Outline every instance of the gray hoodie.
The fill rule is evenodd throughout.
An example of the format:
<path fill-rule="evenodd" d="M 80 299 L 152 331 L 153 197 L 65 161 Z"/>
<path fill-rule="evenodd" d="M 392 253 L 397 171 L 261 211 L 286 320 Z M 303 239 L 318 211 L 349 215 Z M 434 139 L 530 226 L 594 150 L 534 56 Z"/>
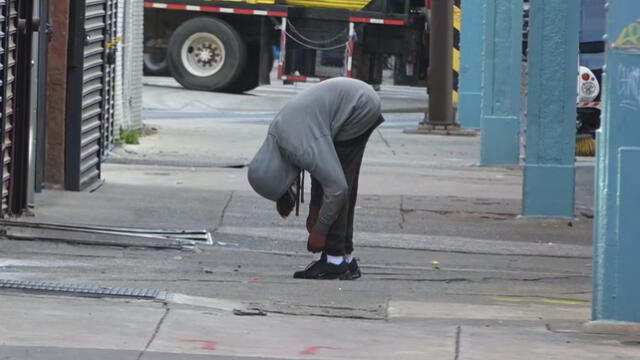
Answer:
<path fill-rule="evenodd" d="M 320 182 L 324 191 L 323 203 L 315 229 L 326 234 L 338 216 L 347 199 L 348 187 L 340 162 L 335 150 L 334 141 L 342 141 L 357 138 L 375 125 L 380 115 L 381 109 L 380 99 L 371 86 L 361 81 L 347 78 L 335 78 L 323 82 L 307 89 L 287 103 L 271 123 L 266 140 L 249 165 L 248 177 L 251 185 L 256 192 L 267 199 L 277 201 L 296 180 L 301 169 L 307 171 Z"/>

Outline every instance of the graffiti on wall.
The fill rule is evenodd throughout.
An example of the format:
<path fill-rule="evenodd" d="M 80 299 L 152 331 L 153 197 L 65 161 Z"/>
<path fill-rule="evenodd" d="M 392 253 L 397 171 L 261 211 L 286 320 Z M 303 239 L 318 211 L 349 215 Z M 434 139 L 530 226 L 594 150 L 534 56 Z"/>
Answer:
<path fill-rule="evenodd" d="M 640 18 L 635 22 L 630 24 L 623 29 L 615 41 L 615 45 L 620 46 L 640 46 Z"/>
<path fill-rule="evenodd" d="M 634 110 L 640 110 L 640 67 L 636 66 L 629 66 L 620 64 L 618 68 L 618 75 L 619 81 L 618 94 L 621 98 L 621 106 Z"/>

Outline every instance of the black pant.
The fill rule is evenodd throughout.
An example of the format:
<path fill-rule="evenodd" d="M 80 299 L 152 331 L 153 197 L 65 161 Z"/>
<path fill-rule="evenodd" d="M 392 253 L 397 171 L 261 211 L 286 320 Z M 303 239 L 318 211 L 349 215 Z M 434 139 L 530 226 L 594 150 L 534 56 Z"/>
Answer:
<path fill-rule="evenodd" d="M 354 213 L 357 198 L 359 174 L 366 145 L 371 134 L 384 120 L 381 116 L 378 121 L 371 129 L 354 139 L 347 140 L 338 142 L 334 142 L 335 149 L 341 164 L 349 189 L 347 200 L 338 217 L 331 227 L 327 236 L 327 241 L 324 253 L 334 256 L 341 256 L 353 253 L 353 235 Z M 312 181 L 310 207 L 321 207 L 324 193 L 321 185 L 316 179 L 312 177 Z"/>

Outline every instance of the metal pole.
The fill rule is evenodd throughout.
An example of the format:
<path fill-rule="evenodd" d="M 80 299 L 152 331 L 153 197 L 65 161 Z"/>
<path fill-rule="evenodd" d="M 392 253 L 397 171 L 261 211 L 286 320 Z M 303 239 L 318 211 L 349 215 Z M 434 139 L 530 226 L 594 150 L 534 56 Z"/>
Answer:
<path fill-rule="evenodd" d="M 453 87 L 453 76 L 452 69 L 453 55 L 452 51 L 453 45 L 453 0 L 434 0 L 432 3 L 430 21 L 430 49 L 429 53 L 431 54 L 430 65 L 428 72 L 429 100 L 428 117 L 424 125 L 427 128 L 435 129 L 437 128 L 444 129 L 457 126 L 454 122 L 452 93 Z"/>
<path fill-rule="evenodd" d="M 452 83 L 452 96 L 454 115 L 454 122 L 458 123 L 455 118 L 459 99 L 460 69 L 460 58 L 461 24 L 461 0 L 455 0 L 452 9 L 452 32 L 453 36 L 452 45 L 452 74 L 453 78 Z"/>
<path fill-rule="evenodd" d="M 282 80 L 284 74 L 284 70 L 286 57 L 286 46 L 287 40 L 286 36 L 287 26 L 287 22 L 288 18 L 283 16 L 281 26 L 280 40 L 279 59 L 277 74 L 279 80 Z"/>
<path fill-rule="evenodd" d="M 522 0 L 486 0 L 485 5 L 485 23 L 483 57 L 483 66 L 481 98 L 481 136 L 480 165 L 487 166 L 518 165 L 519 164 L 521 99 L 520 95 L 523 4 Z"/>
<path fill-rule="evenodd" d="M 347 44 L 345 65 L 346 69 L 346 77 L 351 78 L 352 76 L 353 62 L 353 58 L 355 42 L 355 25 L 352 21 L 349 24 L 349 39 Z"/>
<path fill-rule="evenodd" d="M 47 92 L 48 88 L 47 78 L 48 76 L 47 68 L 48 64 L 48 48 L 50 37 L 50 11 L 50 4 L 49 0 L 40 0 L 39 16 L 40 22 L 39 40 L 37 77 L 39 82 L 37 94 L 35 94 L 37 111 L 36 131 L 36 147 L 35 151 L 36 155 L 35 164 L 36 162 L 35 181 L 35 192 L 38 193 L 42 191 L 45 174 L 45 155 L 47 134 L 46 131 L 46 124 L 48 100 Z"/>
<path fill-rule="evenodd" d="M 607 10 L 607 41 L 604 92 L 604 109 L 601 127 L 597 134 L 596 197 L 595 216 L 593 281 L 593 319 L 603 321 L 640 322 L 640 289 L 637 278 L 640 273 L 640 243 L 639 239 L 640 229 L 639 215 L 640 211 L 640 135 L 640 56 L 640 3 L 636 0 L 609 0 Z"/>
<path fill-rule="evenodd" d="M 572 218 L 574 214 L 575 164 L 576 111 L 579 35 L 581 12 L 581 0 L 536 0 L 531 2 L 530 19 L 529 52 L 528 111 L 523 193 L 523 215 L 537 217 L 561 217 Z"/>
<path fill-rule="evenodd" d="M 26 200 L 28 204 L 33 204 L 36 185 L 36 163 L 37 133 L 39 109 L 38 96 L 46 83 L 42 82 L 42 78 L 39 75 L 41 56 L 40 51 L 41 47 L 40 43 L 41 35 L 40 37 L 41 24 L 34 24 L 33 34 L 31 34 L 31 71 L 30 102 L 31 111 L 29 115 L 28 144 L 28 166 L 27 189 Z M 41 6 L 40 0 L 32 0 L 32 19 L 42 19 L 40 14 Z"/>

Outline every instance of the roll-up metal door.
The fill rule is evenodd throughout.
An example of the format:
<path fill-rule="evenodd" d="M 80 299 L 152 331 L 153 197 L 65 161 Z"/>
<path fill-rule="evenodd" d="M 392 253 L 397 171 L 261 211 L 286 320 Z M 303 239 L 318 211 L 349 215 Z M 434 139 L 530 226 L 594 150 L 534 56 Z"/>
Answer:
<path fill-rule="evenodd" d="M 37 31 L 31 21 L 33 6 L 32 0 L 0 0 L 0 129 L 2 166 L 0 166 L 0 177 L 2 181 L 1 209 L 0 216 L 4 217 L 8 214 L 18 214 L 26 208 L 26 187 L 28 172 L 28 153 L 30 100 L 31 70 L 30 60 L 31 52 L 31 31 Z"/>
<path fill-rule="evenodd" d="M 2 179 L 1 211 L 2 215 L 6 214 L 9 209 L 9 199 L 12 171 L 11 167 L 12 153 L 12 133 L 14 118 L 13 95 L 15 84 L 15 49 L 15 38 L 12 40 L 16 31 L 15 21 L 17 18 L 17 13 L 15 10 L 15 1 L 8 1 L 0 0 L 0 25 L 1 29 L 0 36 L 0 48 L 1 60 L 0 69 L 1 73 L 0 90 L 0 98 L 1 102 L 0 109 L 0 131 L 2 131 L 2 138 L 1 151 L 2 165 L 0 168 L 0 176 Z"/>
<path fill-rule="evenodd" d="M 28 185 L 32 178 L 29 172 L 29 158 L 31 122 L 31 92 L 33 67 L 32 62 L 32 52 L 33 32 L 38 31 L 38 25 L 32 22 L 34 2 L 33 0 L 9 0 L 10 10 L 10 23 L 16 27 L 10 25 L 9 40 L 14 42 L 9 48 L 11 56 L 15 61 L 10 67 L 14 73 L 11 85 L 13 98 L 12 104 L 13 108 L 12 117 L 12 146 L 11 165 L 12 171 L 9 196 L 10 210 L 11 214 L 20 214 L 27 206 Z"/>
<path fill-rule="evenodd" d="M 65 183 L 68 190 L 80 191 L 100 179 L 104 127 L 107 120 L 105 113 L 105 98 L 107 94 L 105 75 L 106 48 L 107 30 L 106 24 L 107 16 L 107 0 L 73 0 L 71 4 L 70 20 L 69 63 L 67 89 L 66 149 L 65 174 Z"/>

